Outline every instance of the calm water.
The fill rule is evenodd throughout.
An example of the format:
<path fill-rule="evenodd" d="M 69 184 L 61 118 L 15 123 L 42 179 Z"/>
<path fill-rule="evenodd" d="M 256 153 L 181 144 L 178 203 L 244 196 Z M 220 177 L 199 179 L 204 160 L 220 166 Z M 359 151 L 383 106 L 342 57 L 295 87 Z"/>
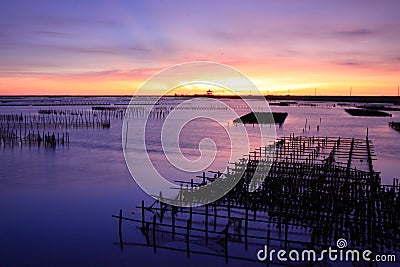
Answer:
<path fill-rule="evenodd" d="M 119 246 L 112 243 L 118 242 L 118 221 L 110 216 L 118 213 L 119 209 L 129 212 L 143 199 L 149 204 L 152 200 L 133 181 L 124 160 L 121 143 L 122 119 L 113 119 L 109 129 L 69 129 L 71 143 L 54 149 L 33 146 L 29 147 L 0 148 L 0 210 L 1 214 L 0 227 L 0 266 L 157 266 L 162 265 L 203 266 L 206 261 L 208 266 L 218 266 L 224 264 L 224 259 L 194 255 L 189 259 L 182 253 L 161 250 L 154 254 L 151 248 L 129 248 L 121 252 Z M 400 133 L 388 128 L 387 121 L 399 121 L 400 112 L 393 112 L 393 118 L 362 118 L 352 117 L 345 112 L 343 107 L 334 107 L 329 103 L 317 103 L 317 106 L 291 106 L 285 107 L 271 106 L 273 111 L 289 112 L 289 116 L 283 126 L 276 128 L 277 137 L 294 133 L 298 135 L 334 136 L 364 138 L 368 126 L 370 138 L 373 142 L 377 159 L 374 163 L 375 170 L 381 172 L 383 183 L 391 183 L 393 177 L 398 177 L 400 172 L 399 158 L 400 146 Z M 186 137 L 182 142 L 189 158 L 198 156 L 198 141 L 207 135 L 207 132 L 187 129 Z M 40 107 L 0 107 L 0 114 L 37 112 Z M 142 243 L 143 238 L 139 231 L 132 225 L 127 224 L 125 231 Z M 213 134 L 217 147 L 223 149 L 226 136 Z M 222 156 L 222 160 L 215 162 L 211 169 L 215 170 L 224 169 L 226 159 Z M 212 133 L 214 126 L 216 133 L 219 126 L 204 121 L 202 126 Z M 171 169 L 164 169 L 165 173 L 180 179 L 189 179 L 194 177 L 181 177 Z M 227 127 L 236 127 L 222 116 L 221 123 Z M 245 126 L 251 135 L 257 136 L 257 131 L 250 126 Z M 306 118 L 310 129 L 303 132 Z M 230 262 L 230 264 L 240 266 L 244 262 Z M 153 157 L 158 158 L 157 145 Z M 80 106 L 79 109 L 89 109 L 90 106 Z M 252 143 L 253 149 L 258 143 Z M 315 129 L 320 124 L 320 130 Z"/>

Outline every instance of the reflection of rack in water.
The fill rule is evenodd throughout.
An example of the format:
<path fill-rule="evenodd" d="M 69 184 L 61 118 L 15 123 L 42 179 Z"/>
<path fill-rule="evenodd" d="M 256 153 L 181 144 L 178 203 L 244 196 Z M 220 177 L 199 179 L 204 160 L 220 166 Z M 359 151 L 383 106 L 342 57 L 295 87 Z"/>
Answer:
<path fill-rule="evenodd" d="M 136 207 L 142 210 L 142 219 L 124 217 L 121 210 L 119 216 L 112 216 L 119 219 L 120 225 L 120 240 L 119 245 L 122 247 L 131 245 L 138 246 L 152 246 L 155 252 L 159 248 L 183 251 L 187 253 L 188 257 L 192 254 L 198 254 L 211 255 L 225 257 L 226 261 L 230 259 L 257 261 L 253 250 L 248 250 L 248 247 L 263 248 L 267 243 L 272 248 L 280 247 L 281 242 L 286 248 L 290 244 L 298 248 L 307 248 L 309 243 L 299 240 L 292 240 L 288 238 L 288 234 L 294 227 L 288 224 L 283 225 L 284 230 L 274 227 L 274 223 L 263 218 L 261 214 L 257 214 L 248 209 L 246 214 L 242 214 L 243 210 L 232 208 L 229 215 L 226 207 L 215 204 L 198 207 L 189 210 L 188 208 L 179 208 L 163 204 L 157 201 L 147 208 L 142 200 L 142 207 Z M 122 231 L 122 220 L 135 222 L 141 224 L 140 229 L 145 238 L 145 243 L 136 243 L 127 241 L 123 242 Z M 239 245 L 244 244 L 245 251 L 244 255 L 229 254 L 229 248 L 233 245 Z M 178 242 L 185 243 L 185 249 L 178 249 L 168 244 Z M 196 250 L 196 246 L 206 248 L 206 251 Z M 309 235 L 304 229 L 298 234 Z"/>
<path fill-rule="evenodd" d="M 200 190 L 202 184 L 215 182 L 241 175 L 238 184 L 222 198 L 212 204 L 201 207 L 178 208 L 160 203 L 159 208 L 154 205 L 146 208 L 142 202 L 141 210 L 142 218 L 138 219 L 119 216 L 120 228 L 124 219 L 142 223 L 142 233 L 146 236 L 147 245 L 156 247 L 167 243 L 177 237 L 184 236 L 182 240 L 189 244 L 193 238 L 200 238 L 206 246 L 212 238 L 214 243 L 223 245 L 224 256 L 228 258 L 228 247 L 243 242 L 245 247 L 256 246 L 257 250 L 269 243 L 271 247 L 284 248 L 313 248 L 319 251 L 329 246 L 336 247 L 335 242 L 340 238 L 347 239 L 349 248 L 371 250 L 375 253 L 398 253 L 400 249 L 400 203 L 398 179 L 393 179 L 393 185 L 381 185 L 379 174 L 372 169 L 373 148 L 368 137 L 364 140 L 358 139 L 299 137 L 291 136 L 277 140 L 274 155 L 269 154 L 267 148 L 261 148 L 233 165 L 225 174 L 217 173 L 214 177 L 200 176 L 201 182 L 190 181 L 187 188 L 181 186 L 182 204 L 186 205 L 192 201 L 205 201 L 205 199 L 186 198 L 189 191 Z M 257 168 L 265 168 L 272 158 L 272 165 L 268 173 L 266 168 L 260 177 L 255 177 Z M 255 192 L 247 192 L 252 179 L 257 179 L 259 187 Z M 365 159 L 366 164 L 359 166 L 366 170 L 357 169 L 352 166 L 360 163 L 360 159 Z M 255 259 L 254 253 L 249 259 Z M 244 251 L 244 258 L 249 258 Z"/>

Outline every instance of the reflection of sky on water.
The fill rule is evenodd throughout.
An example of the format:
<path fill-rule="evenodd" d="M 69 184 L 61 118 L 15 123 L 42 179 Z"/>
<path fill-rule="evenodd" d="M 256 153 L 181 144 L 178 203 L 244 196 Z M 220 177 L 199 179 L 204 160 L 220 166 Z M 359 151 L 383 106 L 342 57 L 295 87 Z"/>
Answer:
<path fill-rule="evenodd" d="M 117 221 L 111 218 L 111 214 L 116 214 L 120 208 L 127 210 L 139 204 L 143 198 L 148 204 L 152 201 L 133 181 L 124 162 L 121 145 L 122 120 L 113 120 L 111 129 L 69 129 L 71 142 L 68 146 L 60 147 L 53 150 L 42 147 L 0 148 L 0 209 L 2 216 L 0 223 L 2 245 L 0 251 L 1 264 L 10 265 L 131 265 L 143 260 L 154 265 L 167 260 L 173 261 L 177 264 L 201 266 L 206 261 L 212 266 L 223 263 L 223 259 L 214 259 L 204 256 L 193 256 L 192 260 L 187 260 L 185 255 L 172 252 L 159 252 L 155 257 L 151 249 L 139 248 L 123 253 L 111 243 L 118 240 L 118 232 Z M 283 107 L 272 106 L 272 111 L 284 111 L 290 113 L 282 128 L 276 127 L 277 136 L 287 136 L 291 133 L 302 134 L 306 117 L 311 129 L 306 131 L 304 135 L 336 136 L 365 138 L 367 126 L 378 160 L 374 162 L 375 170 L 381 171 L 384 183 L 391 183 L 391 178 L 399 174 L 398 155 L 400 148 L 398 140 L 400 133 L 388 128 L 387 121 L 399 120 L 400 112 L 393 112 L 393 118 L 362 118 L 352 117 L 345 113 L 344 108 L 300 107 L 295 106 Z M 192 148 L 187 140 L 197 141 L 207 133 L 187 130 L 188 138 L 183 138 L 185 153 L 198 155 L 197 144 Z M 0 107 L 0 113 L 16 113 L 28 111 L 33 112 L 40 107 Z M 249 124 L 246 128 L 253 139 L 258 134 Z M 138 240 L 142 238 L 139 232 L 132 227 L 131 235 L 137 235 Z M 223 140 L 215 140 L 218 146 L 228 148 Z M 83 107 L 66 107 L 78 110 Z M 316 125 L 320 125 L 320 132 L 316 130 Z M 223 166 L 221 162 L 214 167 Z M 179 177 L 189 179 L 194 177 Z"/>

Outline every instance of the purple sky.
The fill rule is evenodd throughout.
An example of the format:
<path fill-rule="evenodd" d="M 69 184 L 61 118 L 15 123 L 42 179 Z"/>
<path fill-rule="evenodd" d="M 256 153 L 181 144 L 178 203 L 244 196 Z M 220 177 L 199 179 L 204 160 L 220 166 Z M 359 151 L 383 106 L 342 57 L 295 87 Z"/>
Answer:
<path fill-rule="evenodd" d="M 382 76 L 372 81 L 377 86 L 386 86 L 389 80 L 395 87 L 400 67 L 400 1 L 323 1 L 295 1 L 110 1 L 15 1 L 1 0 L 0 7 L 0 94 L 10 93 L 13 87 L 21 94 L 30 89 L 19 84 L 21 77 L 33 80 L 36 92 L 41 90 L 38 79 L 51 81 L 56 93 L 65 89 L 61 86 L 57 87 L 57 77 L 61 83 L 66 77 L 79 79 L 79 87 L 83 86 L 85 77 L 107 76 L 112 80 L 128 80 L 141 81 L 154 70 L 191 60 L 206 60 L 222 62 L 236 67 L 268 87 L 277 88 L 290 85 L 284 78 L 291 80 L 294 89 L 296 85 L 333 83 L 333 77 L 325 78 L 330 71 L 344 81 L 356 84 L 371 73 Z M 348 71 L 354 73 L 353 78 L 346 78 Z M 45 92 L 51 89 L 43 86 Z"/>

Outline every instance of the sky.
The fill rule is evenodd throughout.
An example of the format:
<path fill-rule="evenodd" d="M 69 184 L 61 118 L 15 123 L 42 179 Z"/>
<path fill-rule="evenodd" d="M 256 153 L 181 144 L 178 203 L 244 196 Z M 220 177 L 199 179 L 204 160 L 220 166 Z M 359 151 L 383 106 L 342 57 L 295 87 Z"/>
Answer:
<path fill-rule="evenodd" d="M 0 5 L 0 95 L 65 95 L 70 94 L 131 95 L 152 75 L 172 65 L 193 61 L 213 61 L 232 66 L 250 78 L 264 94 L 319 95 L 349 95 L 351 87 L 352 95 L 397 95 L 400 81 L 400 0 L 349 0 L 345 1 L 305 0 L 283 0 L 217 1 L 213 0 L 191 1 L 158 0 L 142 1 L 87 0 L 83 1 L 39 1 L 1 0 Z"/>

